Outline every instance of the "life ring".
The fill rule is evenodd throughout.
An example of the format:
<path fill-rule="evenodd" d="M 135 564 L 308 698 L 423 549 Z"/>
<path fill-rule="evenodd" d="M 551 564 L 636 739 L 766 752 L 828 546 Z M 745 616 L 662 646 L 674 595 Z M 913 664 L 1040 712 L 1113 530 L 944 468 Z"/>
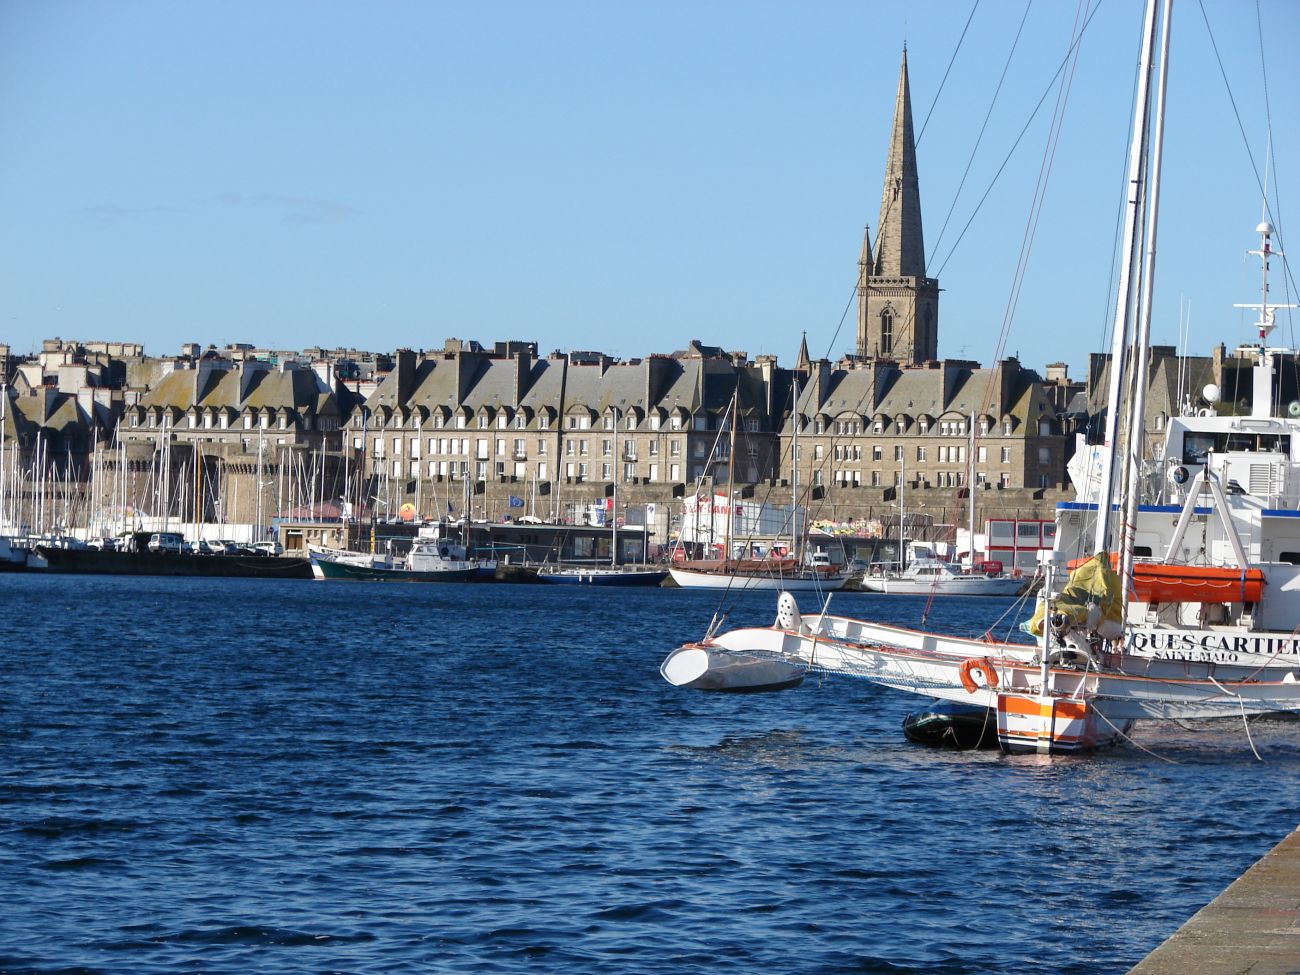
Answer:
<path fill-rule="evenodd" d="M 961 683 L 968 693 L 974 693 L 982 686 L 989 688 L 996 688 L 998 684 L 997 672 L 990 658 L 971 658 L 962 662 L 959 669 L 959 675 Z M 983 685 L 977 683 L 973 675 L 977 670 L 983 678 Z"/>

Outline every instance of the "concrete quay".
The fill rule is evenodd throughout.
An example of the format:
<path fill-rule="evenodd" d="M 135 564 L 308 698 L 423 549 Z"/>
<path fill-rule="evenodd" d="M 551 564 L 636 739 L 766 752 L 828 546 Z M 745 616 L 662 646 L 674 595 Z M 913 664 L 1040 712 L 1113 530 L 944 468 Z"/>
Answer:
<path fill-rule="evenodd" d="M 1127 974 L 1130 975 L 1300 975 L 1300 829 L 1290 834 Z"/>

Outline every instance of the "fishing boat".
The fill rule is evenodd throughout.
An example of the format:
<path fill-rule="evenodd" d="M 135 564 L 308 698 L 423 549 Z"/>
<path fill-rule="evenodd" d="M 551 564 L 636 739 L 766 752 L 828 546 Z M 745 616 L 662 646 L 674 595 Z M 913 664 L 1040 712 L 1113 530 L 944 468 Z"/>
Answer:
<path fill-rule="evenodd" d="M 829 597 L 817 616 L 803 618 L 789 593 L 781 594 L 774 626 L 721 631 L 717 614 L 702 641 L 710 669 L 725 674 L 729 657 L 769 653 L 809 670 L 860 678 L 888 687 L 996 713 L 998 743 L 1006 750 L 1049 754 L 1087 751 L 1124 742 L 1136 720 L 1235 717 L 1300 710 L 1300 640 L 1294 635 L 1300 612 L 1300 453 L 1300 424 L 1272 415 L 1274 355 L 1265 342 L 1277 307 L 1267 301 L 1271 227 L 1261 222 L 1264 285 L 1260 311 L 1260 338 L 1251 417 L 1216 417 L 1212 409 L 1172 421 L 1156 464 L 1144 464 L 1143 425 L 1168 46 L 1171 4 L 1163 0 L 1158 93 L 1153 125 L 1149 117 L 1156 36 L 1156 0 L 1147 0 L 1129 172 L 1131 184 L 1143 188 L 1128 201 L 1104 444 L 1084 456 L 1096 482 L 1058 512 L 1057 539 L 1034 616 L 1023 628 L 1036 642 L 957 638 L 828 615 Z M 1071 553 L 1086 554 L 1059 589 L 1053 583 Z M 1144 242 L 1146 259 L 1139 272 L 1132 259 Z M 1130 433 L 1126 452 L 1116 447 L 1121 429 Z M 1217 400 L 1218 390 L 1205 390 L 1206 400 Z M 1287 415 L 1300 418 L 1299 403 Z"/>
<path fill-rule="evenodd" d="M 436 525 L 429 529 L 422 529 L 405 557 L 394 556 L 390 550 L 380 553 L 341 552 L 310 546 L 312 566 L 322 578 L 417 583 L 443 583 L 472 581 L 479 575 L 479 564 L 468 559 L 464 547 L 441 535 Z"/>

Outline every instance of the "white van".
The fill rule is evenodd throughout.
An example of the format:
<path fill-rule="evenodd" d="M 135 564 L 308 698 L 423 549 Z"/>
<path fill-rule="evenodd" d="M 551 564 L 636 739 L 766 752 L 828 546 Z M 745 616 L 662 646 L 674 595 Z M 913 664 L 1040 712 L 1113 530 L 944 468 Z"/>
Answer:
<path fill-rule="evenodd" d="M 147 546 L 147 550 L 152 553 L 164 552 L 180 554 L 184 548 L 184 538 L 180 533 L 152 533 Z"/>

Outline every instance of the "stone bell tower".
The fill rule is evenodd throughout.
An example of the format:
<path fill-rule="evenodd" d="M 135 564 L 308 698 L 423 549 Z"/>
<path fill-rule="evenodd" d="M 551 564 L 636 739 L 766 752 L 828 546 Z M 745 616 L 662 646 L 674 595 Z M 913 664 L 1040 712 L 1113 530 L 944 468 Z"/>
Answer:
<path fill-rule="evenodd" d="M 904 47 L 874 249 L 867 231 L 859 261 L 857 355 L 893 359 L 909 364 L 937 359 L 938 280 L 926 277 L 924 246 L 906 54 Z"/>

